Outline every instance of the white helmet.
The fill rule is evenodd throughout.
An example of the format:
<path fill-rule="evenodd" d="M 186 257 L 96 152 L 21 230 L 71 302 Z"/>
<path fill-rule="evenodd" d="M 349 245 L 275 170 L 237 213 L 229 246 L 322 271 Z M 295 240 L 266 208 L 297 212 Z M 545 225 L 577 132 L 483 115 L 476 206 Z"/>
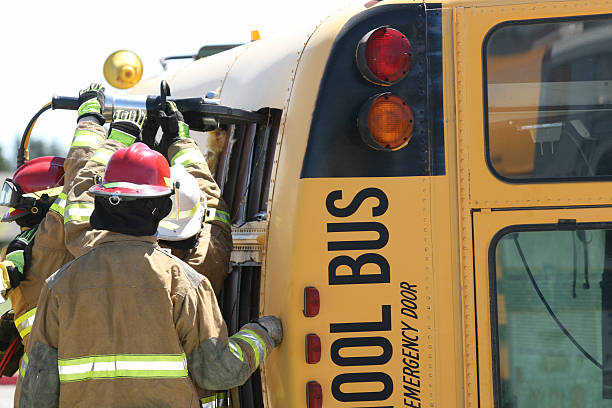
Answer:
<path fill-rule="evenodd" d="M 206 197 L 202 194 L 196 179 L 184 169 L 183 165 L 177 164 L 170 168 L 172 181 L 178 186 L 171 197 L 172 201 L 172 209 L 169 215 L 160 222 L 157 231 L 157 236 L 159 240 L 176 241 L 184 240 L 191 237 L 199 233 L 202 227 L 203 218 L 206 208 Z"/>

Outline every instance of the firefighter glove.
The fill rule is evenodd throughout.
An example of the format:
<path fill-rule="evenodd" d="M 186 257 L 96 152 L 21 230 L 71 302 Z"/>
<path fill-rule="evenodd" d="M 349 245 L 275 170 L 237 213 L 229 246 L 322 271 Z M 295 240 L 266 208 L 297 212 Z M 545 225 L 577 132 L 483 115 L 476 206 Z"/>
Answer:
<path fill-rule="evenodd" d="M 31 249 L 37 230 L 37 226 L 26 230 L 17 235 L 14 240 L 10 242 L 7 248 L 5 259 L 0 264 L 0 270 L 2 277 L 2 293 L 5 298 L 10 290 L 18 286 L 20 282 L 24 279 L 24 275 L 31 262 Z"/>
<path fill-rule="evenodd" d="M 168 101 L 164 109 L 160 110 L 158 117 L 159 123 L 163 132 L 161 141 L 159 147 L 159 152 L 167 156 L 168 147 L 179 140 L 189 138 L 189 126 L 185 123 L 182 115 L 173 101 Z"/>
<path fill-rule="evenodd" d="M 101 126 L 106 121 L 102 115 L 105 103 L 105 97 L 104 93 L 105 89 L 102 85 L 95 83 L 91 83 L 89 87 L 80 91 L 78 102 L 79 106 L 78 111 L 78 121 L 84 118 L 94 118 Z"/>
<path fill-rule="evenodd" d="M 113 113 L 113 121 L 110 125 L 108 138 L 119 141 L 128 147 L 135 142 L 139 142 L 142 141 L 142 128 L 146 118 L 146 111 L 141 109 L 137 109 L 133 110 L 118 110 Z"/>
<path fill-rule="evenodd" d="M 142 129 L 142 140 L 146 145 L 152 149 L 156 148 L 155 147 L 155 139 L 159 128 L 159 124 L 156 119 L 148 115 L 144 122 Z"/>
<path fill-rule="evenodd" d="M 260 318 L 256 322 L 267 332 L 274 342 L 274 347 L 278 346 L 281 342 L 283 337 L 283 332 L 281 320 L 273 316 L 265 316 Z"/>

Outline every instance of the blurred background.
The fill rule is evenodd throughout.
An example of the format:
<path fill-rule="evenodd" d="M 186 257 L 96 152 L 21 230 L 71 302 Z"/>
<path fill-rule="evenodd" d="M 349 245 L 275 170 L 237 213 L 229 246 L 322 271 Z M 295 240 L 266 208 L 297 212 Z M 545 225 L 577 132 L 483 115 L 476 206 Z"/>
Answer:
<path fill-rule="evenodd" d="M 103 65 L 107 57 L 114 51 L 125 49 L 135 52 L 143 62 L 143 79 L 159 74 L 163 69 L 159 61 L 163 57 L 196 54 L 203 45 L 248 43 L 251 39 L 251 31 L 257 29 L 262 38 L 281 35 L 303 25 L 313 25 L 355 0 L 241 0 L 209 1 L 199 0 L 146 1 L 112 0 L 98 2 L 83 0 L 29 1 L 4 2 L 0 16 L 0 77 L 2 81 L 0 88 L 0 182 L 11 176 L 16 167 L 16 153 L 19 140 L 31 117 L 55 95 L 78 96 L 78 91 L 92 82 L 103 83 L 114 95 L 123 92 L 113 88 L 104 80 Z M 46 155 L 66 155 L 76 123 L 76 113 L 72 111 L 47 111 L 41 116 L 33 130 L 30 145 L 30 158 Z M 12 406 L 13 385 L 0 386 L 0 408 Z M 18 232 L 12 223 L 0 223 L 0 243 L 6 243 Z M 191 60 L 168 61 L 168 69 L 175 69 Z M 7 210 L 0 206 L 0 216 Z"/>

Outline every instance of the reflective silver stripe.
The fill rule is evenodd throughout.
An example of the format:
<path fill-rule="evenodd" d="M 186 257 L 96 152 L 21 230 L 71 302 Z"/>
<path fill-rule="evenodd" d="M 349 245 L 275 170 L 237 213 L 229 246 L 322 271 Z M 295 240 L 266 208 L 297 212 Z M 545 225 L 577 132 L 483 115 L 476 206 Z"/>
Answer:
<path fill-rule="evenodd" d="M 192 148 L 188 148 L 179 151 L 172 157 L 171 161 L 171 165 L 180 164 L 183 166 L 187 166 L 193 164 L 202 163 L 206 163 L 206 162 L 200 150 Z"/>
<path fill-rule="evenodd" d="M 52 210 L 56 212 L 62 216 L 63 217 L 64 215 L 66 203 L 66 198 L 67 198 L 66 194 L 62 193 L 61 192 L 50 208 Z"/>
<path fill-rule="evenodd" d="M 90 379 L 115 378 L 183 378 L 187 376 L 187 361 L 184 353 L 180 354 L 160 354 L 138 355 L 130 354 L 89 356 L 67 359 L 58 359 L 58 366 L 60 382 L 80 381 Z"/>
<path fill-rule="evenodd" d="M 29 358 L 27 354 L 27 353 L 24 352 L 24 354 L 22 358 L 19 370 L 22 378 L 24 377 L 27 370 Z"/>
<path fill-rule="evenodd" d="M 110 158 L 114 152 L 112 150 L 104 148 L 99 148 L 90 159 L 92 161 L 100 164 L 106 166 Z"/>
<path fill-rule="evenodd" d="M 207 208 L 205 215 L 205 223 L 209 223 L 213 221 L 218 221 L 223 223 L 227 225 L 231 229 L 230 215 L 226 212 L 213 208 Z"/>
<path fill-rule="evenodd" d="M 213 396 L 205 397 L 200 399 L 202 408 L 231 408 L 231 402 L 229 392 L 225 391 L 220 392 L 216 392 Z"/>
<path fill-rule="evenodd" d="M 14 323 L 22 339 L 23 338 L 28 335 L 31 331 L 31 329 L 35 319 L 36 307 L 35 307 L 22 315 L 15 319 Z"/>
<path fill-rule="evenodd" d="M 228 345 L 231 353 L 236 357 L 242 362 L 244 362 L 244 359 L 242 350 L 238 344 L 236 343 L 230 338 L 229 341 Z"/>
<path fill-rule="evenodd" d="M 254 354 L 255 366 L 258 366 L 262 362 L 265 357 L 267 353 L 266 346 L 262 339 L 253 332 L 249 330 L 242 330 L 237 333 L 231 336 L 231 339 L 239 339 L 249 344 Z"/>
<path fill-rule="evenodd" d="M 104 137 L 96 133 L 89 130 L 78 130 L 74 135 L 71 145 L 72 148 L 79 147 L 96 147 L 100 145 L 104 141 Z"/>
<path fill-rule="evenodd" d="M 94 209 L 94 204 L 88 203 L 75 203 L 67 206 L 65 210 L 64 219 L 64 224 L 72 221 L 77 221 L 88 222 L 91 215 Z"/>

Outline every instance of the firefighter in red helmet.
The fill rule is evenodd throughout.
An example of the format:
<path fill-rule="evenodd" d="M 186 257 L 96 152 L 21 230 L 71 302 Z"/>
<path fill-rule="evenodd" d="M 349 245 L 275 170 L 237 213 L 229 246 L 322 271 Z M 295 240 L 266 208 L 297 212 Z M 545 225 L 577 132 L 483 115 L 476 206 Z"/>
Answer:
<path fill-rule="evenodd" d="M 59 268 L 74 259 L 64 242 L 64 218 L 66 203 L 66 192 L 70 187 L 82 161 L 88 159 L 104 139 L 106 132 L 100 125 L 105 122 L 100 112 L 104 102 L 104 88 L 97 84 L 93 84 L 80 92 L 77 125 L 66 159 L 49 159 L 47 174 L 35 174 L 25 169 L 38 170 L 46 159 L 40 158 L 32 159 L 19 169 L 13 178 L 4 185 L 3 203 L 13 208 L 6 217 L 7 221 L 13 220 L 20 225 L 32 225 L 29 229 L 21 233 L 14 242 L 19 241 L 27 245 L 17 263 L 20 269 L 19 282 L 16 278 L 5 293 L 10 298 L 14 314 L 14 324 L 25 347 L 35 318 L 37 301 L 44 281 Z M 15 396 L 17 402 L 23 373 L 20 369 L 21 374 L 18 380 Z M 57 179 L 59 188 L 52 190 L 52 186 L 47 180 L 52 176 L 51 180 Z M 63 166 L 61 172 L 56 165 L 63 160 Z M 29 192 L 29 188 L 39 189 L 43 187 L 46 189 Z M 35 186 L 27 187 L 26 179 Z M 26 363 L 22 358 L 21 368 Z M 11 374 L 7 369 L 3 375 Z M 55 201 L 50 200 L 56 195 Z M 44 200 L 44 194 L 49 198 Z M 40 172 L 45 173 L 44 168 Z"/>
<path fill-rule="evenodd" d="M 39 224 L 44 218 L 56 199 L 62 191 L 64 178 L 64 158 L 58 157 L 40 157 L 29 161 L 17 169 L 13 177 L 5 180 L 0 195 L 0 205 L 10 207 L 8 212 L 2 217 L 2 222 L 9 222 L 14 221 L 21 227 L 22 231 L 10 244 L 7 248 L 6 255 L 0 265 L 2 295 L 6 298 L 10 289 L 17 287 L 23 278 L 25 257 L 31 255 L 31 251 L 26 249 L 34 237 Z"/>
<path fill-rule="evenodd" d="M 195 386 L 210 389 L 226 389 L 242 384 L 281 340 L 282 330 L 278 319 L 268 316 L 246 325 L 235 335 L 229 338 L 212 288 L 208 280 L 182 261 L 160 248 L 155 237 L 159 222 L 170 213 L 172 205 L 170 196 L 179 185 L 173 185 L 168 163 L 164 156 L 141 143 L 136 143 L 112 153 L 102 181 L 87 190 L 96 198 L 90 220 L 93 230 L 88 231 L 93 247 L 60 270 L 47 280 L 40 296 L 37 315 L 27 347 L 27 363 L 19 407 L 47 406 L 98 406 L 103 399 L 106 406 L 200 406 L 199 394 Z M 68 204 L 77 195 L 69 191 Z"/>
<path fill-rule="evenodd" d="M 2 261 L 0 263 L 0 287 L 2 296 L 7 298 L 11 290 L 17 287 L 24 278 L 24 268 L 31 257 L 32 251 L 32 243 L 39 225 L 56 198 L 61 192 L 64 179 L 64 158 L 58 157 L 40 157 L 29 161 L 20 167 L 15 173 L 11 179 L 6 179 L 0 192 L 0 205 L 11 207 L 7 213 L 2 217 L 2 222 L 16 222 L 21 228 L 21 232 L 3 251 Z M 18 329 L 14 323 L 14 313 L 12 310 L 3 315 L 0 322 L 0 375 L 12 375 L 18 367 L 18 363 L 23 352 Z"/>

